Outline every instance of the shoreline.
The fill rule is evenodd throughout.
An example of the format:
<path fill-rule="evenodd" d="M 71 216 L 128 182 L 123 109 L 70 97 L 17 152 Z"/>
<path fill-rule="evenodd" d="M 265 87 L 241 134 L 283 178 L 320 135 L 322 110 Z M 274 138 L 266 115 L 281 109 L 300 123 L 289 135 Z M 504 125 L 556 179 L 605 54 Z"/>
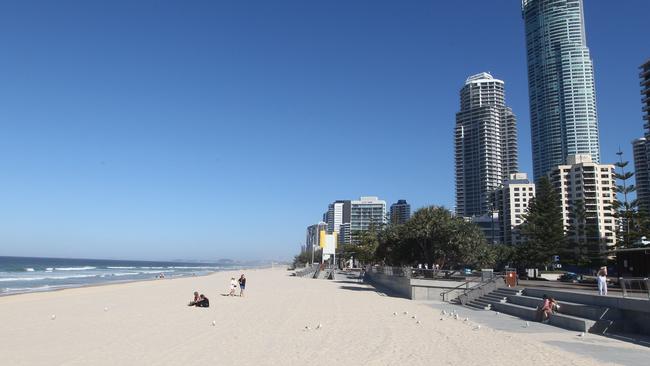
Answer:
<path fill-rule="evenodd" d="M 173 277 L 173 276 L 162 278 L 147 278 L 128 280 L 118 280 L 96 283 L 92 283 L 75 285 L 71 285 L 64 287 L 60 287 L 37 291 L 30 291 L 7 293 L 0 293 L 0 298 L 11 297 L 22 295 L 41 294 L 84 288 L 100 287 L 114 285 L 121 285 L 135 283 L 157 282 L 167 280 L 176 280 L 188 278 L 195 278 L 212 276 L 218 273 L 230 271 L 262 269 L 271 268 L 271 266 L 268 267 L 265 266 L 261 267 L 241 267 L 229 269 L 222 269 L 198 275 L 184 275 Z"/>

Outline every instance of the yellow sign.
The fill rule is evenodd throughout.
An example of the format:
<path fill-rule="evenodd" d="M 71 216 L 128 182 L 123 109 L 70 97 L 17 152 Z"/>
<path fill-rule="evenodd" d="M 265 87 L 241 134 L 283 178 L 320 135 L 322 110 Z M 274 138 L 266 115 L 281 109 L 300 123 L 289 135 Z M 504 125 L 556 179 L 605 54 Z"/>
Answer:
<path fill-rule="evenodd" d="M 324 248 L 326 244 L 326 234 L 325 230 L 321 230 L 319 234 L 319 244 L 320 248 Z"/>

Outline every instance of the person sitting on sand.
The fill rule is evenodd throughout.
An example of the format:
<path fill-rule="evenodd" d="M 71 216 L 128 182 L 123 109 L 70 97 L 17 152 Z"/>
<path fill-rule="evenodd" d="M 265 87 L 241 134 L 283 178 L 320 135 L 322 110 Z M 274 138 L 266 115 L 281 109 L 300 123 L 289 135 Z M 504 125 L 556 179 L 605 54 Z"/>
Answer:
<path fill-rule="evenodd" d="M 246 279 L 243 273 L 238 281 L 240 289 L 240 297 L 243 297 L 246 284 Z"/>
<path fill-rule="evenodd" d="M 237 285 L 234 277 L 232 277 L 230 283 L 230 289 L 229 296 L 234 296 Z"/>
<path fill-rule="evenodd" d="M 209 307 L 209 299 L 202 294 L 199 297 L 198 302 L 197 300 L 194 304 L 194 306 L 199 307 L 205 307 L 205 308 Z"/>
<path fill-rule="evenodd" d="M 194 297 L 192 301 L 187 305 L 189 306 L 195 306 L 195 305 L 200 299 L 199 293 L 196 290 L 193 295 L 194 295 Z"/>

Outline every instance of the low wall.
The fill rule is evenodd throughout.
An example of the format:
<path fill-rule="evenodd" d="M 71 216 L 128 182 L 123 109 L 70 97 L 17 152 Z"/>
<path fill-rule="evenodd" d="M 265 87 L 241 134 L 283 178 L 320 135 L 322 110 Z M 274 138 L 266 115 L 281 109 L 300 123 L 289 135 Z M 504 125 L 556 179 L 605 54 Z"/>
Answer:
<path fill-rule="evenodd" d="M 434 300 L 441 301 L 442 298 L 441 294 L 452 289 L 464 284 L 466 281 L 448 280 L 439 280 L 417 279 L 410 279 L 411 293 L 411 299 L 416 300 Z M 450 300 L 455 298 L 466 289 L 464 287 L 456 291 L 449 292 L 446 298 Z"/>
<path fill-rule="evenodd" d="M 372 271 L 367 271 L 364 278 L 364 281 L 368 282 L 375 287 L 388 290 L 397 296 L 411 299 L 411 291 L 410 278 L 403 276 L 394 276 Z"/>
<path fill-rule="evenodd" d="M 466 281 L 454 280 L 413 279 L 406 276 L 391 275 L 380 272 L 367 271 L 365 275 L 365 281 L 378 288 L 388 290 L 397 296 L 415 300 L 442 300 L 441 293 L 462 285 Z M 447 294 L 447 300 L 455 299 L 465 288 Z"/>
<path fill-rule="evenodd" d="M 597 306 L 610 309 L 603 318 L 614 321 L 613 326 L 615 330 L 631 333 L 650 335 L 650 300 L 642 299 L 615 297 L 594 295 L 582 293 L 574 293 L 566 291 L 536 288 L 525 288 L 524 295 L 537 297 L 541 297 L 545 294 L 562 302 L 563 301 Z"/>

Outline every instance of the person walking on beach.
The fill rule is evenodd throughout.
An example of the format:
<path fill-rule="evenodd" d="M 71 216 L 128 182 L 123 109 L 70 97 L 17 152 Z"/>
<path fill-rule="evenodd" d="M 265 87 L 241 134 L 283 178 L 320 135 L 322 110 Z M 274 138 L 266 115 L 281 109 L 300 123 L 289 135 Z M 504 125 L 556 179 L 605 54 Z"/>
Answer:
<path fill-rule="evenodd" d="M 603 296 L 607 296 L 607 268 L 608 267 L 605 266 L 601 267 L 597 274 L 597 280 L 599 295 Z"/>
<path fill-rule="evenodd" d="M 243 273 L 241 275 L 238 281 L 240 289 L 240 297 L 243 297 L 246 284 L 246 279 Z"/>
<path fill-rule="evenodd" d="M 234 277 L 232 277 L 230 283 L 230 289 L 229 296 L 233 296 L 235 295 L 235 291 L 237 286 L 237 284 Z"/>

